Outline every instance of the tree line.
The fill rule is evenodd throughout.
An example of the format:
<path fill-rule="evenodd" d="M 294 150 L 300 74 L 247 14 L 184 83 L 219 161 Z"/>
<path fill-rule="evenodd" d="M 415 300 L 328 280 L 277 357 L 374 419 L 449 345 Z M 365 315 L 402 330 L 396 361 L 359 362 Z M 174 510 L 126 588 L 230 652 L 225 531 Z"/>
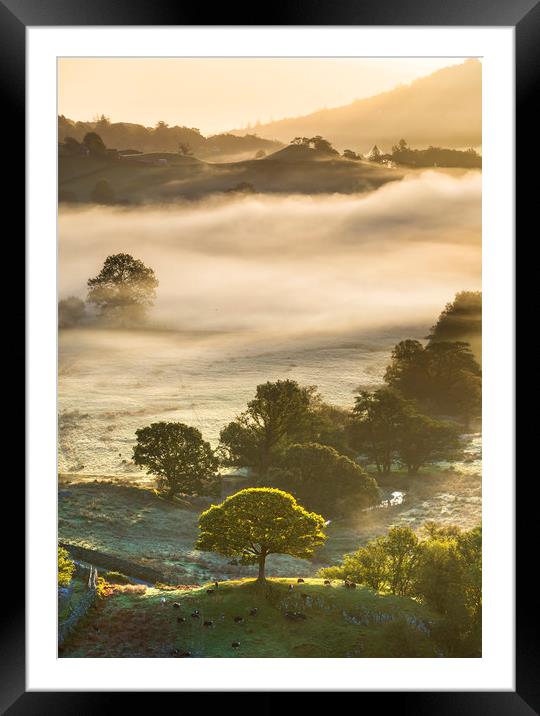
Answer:
<path fill-rule="evenodd" d="M 204 137 L 198 128 L 191 128 L 183 126 L 170 126 L 164 121 L 158 121 L 154 127 L 147 127 L 139 124 L 123 122 L 112 122 L 104 114 L 89 122 L 74 121 L 61 114 L 58 118 L 58 140 L 74 148 L 73 141 L 84 144 L 87 134 L 98 135 L 101 141 L 109 147 L 113 147 L 119 150 L 132 150 L 136 152 L 178 152 L 182 145 L 198 156 L 210 158 L 215 156 L 247 152 L 255 152 L 259 150 L 274 151 L 282 147 L 281 143 L 259 137 L 253 134 L 238 136 L 226 133 Z"/>
<path fill-rule="evenodd" d="M 438 340 L 441 325 L 456 311 L 448 304 L 424 346 L 419 340 L 407 339 L 394 346 L 384 377 L 385 385 L 373 391 L 360 390 L 349 410 L 327 404 L 315 386 L 303 386 L 292 380 L 280 380 L 259 384 L 245 410 L 221 429 L 218 447 L 214 450 L 197 429 L 182 423 L 157 422 L 137 430 L 133 458 L 135 463 L 157 477 L 162 491 L 170 498 L 180 493 L 219 492 L 219 467 L 249 468 L 254 485 L 286 489 L 310 508 L 333 514 L 374 505 L 380 499 L 377 481 L 362 467 L 361 462 L 373 465 L 378 476 L 387 476 L 395 467 L 404 468 L 413 476 L 422 468 L 438 461 L 458 459 L 462 452 L 461 432 L 481 411 L 481 370 L 466 342 Z M 119 325 L 132 325 L 143 321 L 155 298 L 158 281 L 153 270 L 127 253 L 108 256 L 98 275 L 89 279 L 87 300 L 101 318 Z M 66 313 L 84 310 L 84 302 L 72 297 L 59 306 L 60 325 Z M 455 298 L 458 309 L 467 298 L 462 292 Z"/>

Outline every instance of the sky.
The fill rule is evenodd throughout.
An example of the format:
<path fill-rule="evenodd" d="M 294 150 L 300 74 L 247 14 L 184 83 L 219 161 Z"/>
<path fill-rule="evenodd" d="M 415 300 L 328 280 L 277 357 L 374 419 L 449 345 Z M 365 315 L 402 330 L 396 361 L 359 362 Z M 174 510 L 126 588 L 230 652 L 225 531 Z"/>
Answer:
<path fill-rule="evenodd" d="M 297 58 L 197 58 L 60 58 L 58 62 L 58 113 L 75 120 L 88 121 L 104 113 L 113 122 L 123 121 L 152 126 L 161 120 L 171 124 L 199 128 L 204 135 L 236 129 L 283 118 L 308 114 L 319 109 L 339 106 L 386 91 L 447 66 L 464 62 L 458 58 Z"/>

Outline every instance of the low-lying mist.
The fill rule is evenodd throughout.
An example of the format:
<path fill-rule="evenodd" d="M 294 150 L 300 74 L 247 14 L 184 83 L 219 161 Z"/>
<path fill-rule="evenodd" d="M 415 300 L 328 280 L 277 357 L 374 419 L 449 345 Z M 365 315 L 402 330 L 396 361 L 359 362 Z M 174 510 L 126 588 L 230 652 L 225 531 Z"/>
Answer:
<path fill-rule="evenodd" d="M 98 324 L 59 332 L 59 467 L 62 472 L 96 475 L 139 475 L 131 460 L 136 429 L 157 420 L 180 421 L 196 427 L 216 447 L 222 427 L 243 409 L 260 382 L 289 378 L 305 385 L 317 385 L 325 401 L 350 409 L 357 387 L 373 388 L 380 384 L 393 345 L 404 337 L 424 337 L 446 303 L 458 290 L 479 288 L 481 267 L 481 174 L 452 175 L 428 171 L 363 195 L 217 197 L 179 206 L 116 209 L 103 207 L 62 210 L 60 217 L 60 296 L 86 296 L 86 279 L 97 275 L 107 255 L 127 251 L 154 269 L 159 280 L 158 297 L 146 330 L 102 330 Z"/>
<path fill-rule="evenodd" d="M 216 197 L 192 204 L 128 208 L 98 207 L 62 210 L 59 219 L 59 297 L 86 296 L 86 279 L 96 275 L 108 254 L 128 252 L 154 269 L 160 283 L 151 317 L 153 325 L 188 330 L 245 331 L 291 334 L 347 332 L 403 323 L 434 321 L 442 307 L 458 290 L 481 288 L 481 172 L 472 172 L 456 175 L 430 170 L 387 185 L 369 194 L 354 195 L 294 196 L 259 195 Z"/>

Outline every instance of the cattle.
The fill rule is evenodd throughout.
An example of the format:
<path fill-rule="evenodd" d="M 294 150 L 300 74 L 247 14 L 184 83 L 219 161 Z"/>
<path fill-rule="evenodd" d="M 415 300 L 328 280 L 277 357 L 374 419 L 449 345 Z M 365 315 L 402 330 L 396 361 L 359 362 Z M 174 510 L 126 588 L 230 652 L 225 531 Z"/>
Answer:
<path fill-rule="evenodd" d="M 191 657 L 192 655 L 193 654 L 189 651 L 185 651 L 180 654 L 180 657 L 186 658 L 187 657 Z"/>
<path fill-rule="evenodd" d="M 208 620 L 203 622 L 203 626 L 207 627 L 211 627 L 213 626 L 213 622 L 210 620 Z"/>
<path fill-rule="evenodd" d="M 215 592 L 215 590 L 213 589 L 210 589 L 206 590 L 206 593 L 210 595 L 214 594 Z"/>
<path fill-rule="evenodd" d="M 331 585 L 331 581 L 327 579 L 324 580 L 324 585 L 328 585 L 327 586 Z"/>
<path fill-rule="evenodd" d="M 200 612 L 196 611 L 191 614 L 192 618 L 199 619 L 200 617 L 199 613 Z"/>
<path fill-rule="evenodd" d="M 297 581 L 297 583 L 304 583 L 305 580 L 302 578 L 298 578 Z"/>
<path fill-rule="evenodd" d="M 291 583 L 288 587 L 288 588 L 290 591 L 294 589 L 294 587 Z"/>
<path fill-rule="evenodd" d="M 233 641 L 231 644 L 232 648 L 234 648 L 236 649 L 240 647 L 240 642 L 236 641 Z"/>
<path fill-rule="evenodd" d="M 256 608 L 252 608 L 249 613 L 251 617 L 252 616 L 256 616 L 258 611 L 258 609 Z"/>
<path fill-rule="evenodd" d="M 179 616 L 178 618 L 177 616 L 177 623 L 185 623 L 186 621 L 185 617 L 183 617 Z"/>
<path fill-rule="evenodd" d="M 176 602 L 174 603 L 172 604 L 174 605 L 172 605 L 174 609 L 178 609 L 180 608 L 180 604 Z"/>
<path fill-rule="evenodd" d="M 234 618 L 234 622 L 237 623 L 242 623 L 244 620 L 245 619 L 241 616 L 235 616 Z"/>

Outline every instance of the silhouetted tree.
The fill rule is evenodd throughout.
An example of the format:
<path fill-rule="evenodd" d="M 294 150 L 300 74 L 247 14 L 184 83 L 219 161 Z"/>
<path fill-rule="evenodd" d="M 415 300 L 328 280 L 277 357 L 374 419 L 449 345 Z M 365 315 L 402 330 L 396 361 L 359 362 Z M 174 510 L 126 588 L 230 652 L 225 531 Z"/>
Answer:
<path fill-rule="evenodd" d="M 121 321 L 137 321 L 143 318 L 148 308 L 152 306 L 159 283 L 152 269 L 145 266 L 143 262 L 127 254 L 116 254 L 107 257 L 99 274 L 94 278 L 88 279 L 88 302 L 97 305 L 102 315 Z"/>
<path fill-rule="evenodd" d="M 136 465 L 147 469 L 147 474 L 155 475 L 158 479 L 162 490 L 169 499 L 180 493 L 193 495 L 201 491 L 206 483 L 214 478 L 219 463 L 209 443 L 204 441 L 199 430 L 181 423 L 169 422 L 157 422 L 136 431 L 137 443 L 133 449 L 133 460 Z"/>
<path fill-rule="evenodd" d="M 285 381 L 268 382 L 257 386 L 255 398 L 248 402 L 246 411 L 222 429 L 220 436 L 220 450 L 225 464 L 240 467 L 250 467 L 261 477 L 265 477 L 270 466 L 278 464 L 280 455 L 293 443 L 306 442 L 316 437 L 321 422 L 317 411 L 319 399 L 314 387 L 300 387 L 296 381 L 284 380 Z"/>
<path fill-rule="evenodd" d="M 106 157 L 107 152 L 106 147 L 100 135 L 95 132 L 89 132 L 84 136 L 83 143 L 87 148 L 91 157 L 100 158 Z"/>

